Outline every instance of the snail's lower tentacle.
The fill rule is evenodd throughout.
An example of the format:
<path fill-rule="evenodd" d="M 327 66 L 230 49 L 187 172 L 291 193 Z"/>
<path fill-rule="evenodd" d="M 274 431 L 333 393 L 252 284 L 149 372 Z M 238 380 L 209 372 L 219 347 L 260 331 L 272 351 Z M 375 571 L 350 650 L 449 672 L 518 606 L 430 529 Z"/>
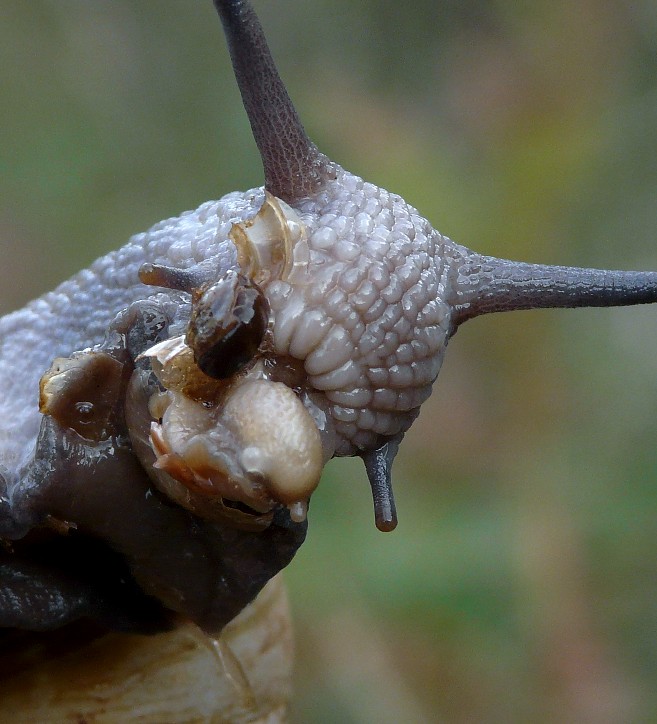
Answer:
<path fill-rule="evenodd" d="M 391 475 L 392 465 L 402 439 L 403 433 L 390 439 L 377 449 L 362 454 L 362 458 L 365 465 L 372 491 L 374 506 L 376 527 L 383 532 L 393 531 L 397 525 L 397 517 L 392 485 Z"/>
<path fill-rule="evenodd" d="M 170 289 L 191 293 L 205 284 L 216 279 L 217 273 L 216 263 L 211 261 L 199 264 L 189 269 L 182 269 L 166 265 L 149 263 L 143 264 L 138 271 L 139 280 L 145 285 Z"/>

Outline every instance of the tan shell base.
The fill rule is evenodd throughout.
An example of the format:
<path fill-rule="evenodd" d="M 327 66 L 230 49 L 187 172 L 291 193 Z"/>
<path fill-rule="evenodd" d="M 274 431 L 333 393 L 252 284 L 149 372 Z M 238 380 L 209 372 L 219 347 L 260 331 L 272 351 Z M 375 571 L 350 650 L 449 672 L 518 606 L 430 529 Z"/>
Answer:
<path fill-rule="evenodd" d="M 233 722 L 284 722 L 291 689 L 292 637 L 287 596 L 279 576 L 270 582 L 253 604 L 246 608 L 223 632 L 221 642 L 215 649 L 195 627 L 184 626 L 174 631 L 150 637 L 111 633 L 71 642 L 70 633 L 64 641 L 58 634 L 12 634 L 0 649 L 0 721 L 63 723 L 146 722 L 150 723 Z"/>

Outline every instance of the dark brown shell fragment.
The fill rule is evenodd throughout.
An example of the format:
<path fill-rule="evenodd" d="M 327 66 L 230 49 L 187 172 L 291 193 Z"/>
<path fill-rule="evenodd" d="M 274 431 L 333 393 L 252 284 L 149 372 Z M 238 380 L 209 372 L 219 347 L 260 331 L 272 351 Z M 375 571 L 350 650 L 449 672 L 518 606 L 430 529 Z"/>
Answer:
<path fill-rule="evenodd" d="M 226 379 L 244 368 L 254 359 L 263 340 L 267 327 L 269 316 L 268 303 L 261 289 L 244 275 L 231 270 L 217 282 L 201 288 L 195 295 L 192 313 L 185 341 L 193 350 L 196 363 L 205 374 L 216 379 Z"/>

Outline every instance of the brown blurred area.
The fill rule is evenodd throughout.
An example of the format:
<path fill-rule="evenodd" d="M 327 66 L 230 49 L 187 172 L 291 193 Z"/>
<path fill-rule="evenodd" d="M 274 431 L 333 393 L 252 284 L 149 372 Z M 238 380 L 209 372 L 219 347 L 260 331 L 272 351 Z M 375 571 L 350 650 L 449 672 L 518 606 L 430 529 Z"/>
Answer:
<path fill-rule="evenodd" d="M 453 340 L 432 398 L 404 442 L 394 470 L 400 527 L 389 535 L 375 531 L 365 470 L 357 460 L 333 460 L 312 503 L 309 538 L 287 574 L 296 619 L 298 655 L 295 722 L 649 721 L 657 706 L 657 307 L 606 310 L 538 311 L 486 317 L 467 323 Z M 405 5 L 389 0 L 255 0 L 279 66 L 310 134 L 324 151 L 350 170 L 405 197 L 442 232 L 480 252 L 529 261 L 628 269 L 657 268 L 657 7 L 653 0 L 537 0 L 533 3 L 422 0 Z M 263 176 L 210 2 L 181 3 L 174 0 L 34 0 L 0 7 L 0 312 L 16 308 L 153 223 L 230 191 L 260 185 Z"/>

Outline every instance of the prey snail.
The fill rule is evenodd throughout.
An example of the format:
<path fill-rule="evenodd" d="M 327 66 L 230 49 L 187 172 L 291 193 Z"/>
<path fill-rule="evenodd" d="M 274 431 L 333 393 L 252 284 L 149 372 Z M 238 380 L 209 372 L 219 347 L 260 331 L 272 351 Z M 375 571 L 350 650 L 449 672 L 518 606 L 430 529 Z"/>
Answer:
<path fill-rule="evenodd" d="M 333 456 L 361 455 L 373 488 L 377 525 L 386 530 L 396 525 L 389 470 L 402 437 L 413 422 L 438 373 L 448 339 L 463 321 L 483 313 L 532 307 L 630 304 L 657 300 L 657 274 L 608 272 L 520 264 L 478 255 L 440 235 L 404 200 L 362 180 L 325 158 L 307 138 L 279 80 L 250 6 L 242 2 L 219 2 L 242 95 L 265 166 L 265 190 L 231 194 L 179 218 L 163 222 L 44 297 L 0 322 L 0 366 L 4 385 L 2 399 L 11 425 L 0 432 L 0 470 L 3 486 L 0 514 L 0 536 L 9 542 L 2 563 L 17 582 L 28 570 L 35 587 L 61 569 L 60 608 L 1 608 L 0 625 L 17 627 L 58 626 L 84 613 L 120 629 L 170 625 L 171 612 L 191 618 L 211 632 L 220 629 L 292 555 L 302 540 L 305 510 L 324 462 Z M 83 557 L 74 566 L 58 558 L 42 566 L 34 530 L 69 556 L 69 541 L 100 541 L 117 573 L 99 585 Z M 165 523 L 169 539 L 162 551 L 135 539 L 133 527 L 146 522 L 155 536 Z M 195 560 L 198 570 L 185 571 L 196 583 L 178 577 L 187 560 Z M 232 546 L 250 560 L 229 561 Z M 40 379 L 42 419 L 34 406 Z M 171 576 L 171 557 L 173 548 L 180 557 Z M 116 479 L 126 488 L 117 499 Z M 24 601 L 31 591 L 21 583 Z"/>

